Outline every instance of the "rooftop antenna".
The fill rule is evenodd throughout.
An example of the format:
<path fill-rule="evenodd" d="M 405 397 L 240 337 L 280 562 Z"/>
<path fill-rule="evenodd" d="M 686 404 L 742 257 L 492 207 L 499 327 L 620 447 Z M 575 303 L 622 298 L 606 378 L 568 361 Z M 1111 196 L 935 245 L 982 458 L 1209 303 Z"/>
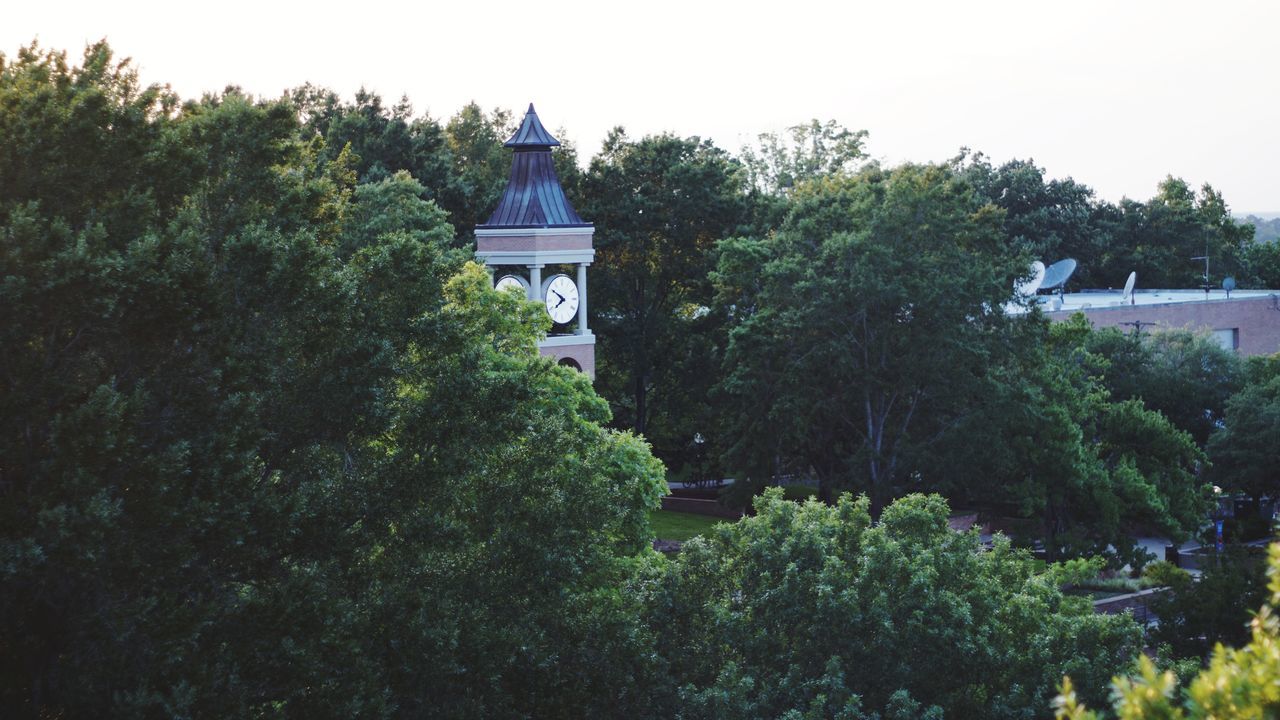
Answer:
<path fill-rule="evenodd" d="M 1223 279 L 1222 286 L 1226 293 L 1227 299 L 1230 299 L 1230 294 L 1236 287 L 1236 282 L 1235 278 L 1231 276 L 1228 276 Z"/>
<path fill-rule="evenodd" d="M 1126 281 L 1121 300 L 1122 305 L 1127 299 L 1131 305 L 1135 304 L 1133 296 L 1134 287 L 1136 283 L 1136 271 L 1131 271 Z"/>
<path fill-rule="evenodd" d="M 1136 320 L 1131 322 L 1124 322 L 1119 324 L 1133 327 L 1135 336 L 1140 336 L 1142 327 L 1148 327 L 1157 323 L 1139 320 Z"/>
<path fill-rule="evenodd" d="M 1202 287 L 1207 299 L 1212 286 L 1209 283 L 1209 264 L 1210 260 L 1208 254 L 1208 249 L 1206 245 L 1206 254 L 1203 256 L 1192 257 L 1191 260 L 1203 260 L 1205 265 Z"/>

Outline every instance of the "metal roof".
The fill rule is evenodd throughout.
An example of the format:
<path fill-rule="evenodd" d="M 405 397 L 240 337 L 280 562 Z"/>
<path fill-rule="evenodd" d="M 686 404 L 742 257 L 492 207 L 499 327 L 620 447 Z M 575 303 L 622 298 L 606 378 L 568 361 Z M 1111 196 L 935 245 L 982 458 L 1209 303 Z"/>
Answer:
<path fill-rule="evenodd" d="M 531 105 L 520 128 L 505 145 L 514 148 L 512 167 L 509 182 L 497 207 L 486 223 L 477 228 L 499 228 L 589 227 L 571 206 L 561 186 L 552 161 L 551 147 L 559 144 L 541 125 Z"/>
<path fill-rule="evenodd" d="M 551 147 L 561 145 L 542 125 L 535 111 L 531 102 L 520 126 L 510 139 L 503 145 L 506 147 Z"/>

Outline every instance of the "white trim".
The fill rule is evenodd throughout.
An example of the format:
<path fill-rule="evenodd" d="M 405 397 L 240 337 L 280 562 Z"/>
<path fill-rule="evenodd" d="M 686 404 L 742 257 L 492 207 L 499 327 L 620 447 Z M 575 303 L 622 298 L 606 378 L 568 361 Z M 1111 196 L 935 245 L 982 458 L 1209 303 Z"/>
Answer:
<path fill-rule="evenodd" d="M 533 228 L 513 228 L 475 229 L 476 238 L 485 237 L 530 237 L 581 235 L 594 235 L 594 226 L 586 227 L 565 227 Z"/>
<path fill-rule="evenodd" d="M 572 334 L 568 335 L 558 335 L 548 336 L 538 342 L 538 347 L 560 347 L 584 345 L 595 345 L 595 336 L 590 333 L 583 335 Z"/>

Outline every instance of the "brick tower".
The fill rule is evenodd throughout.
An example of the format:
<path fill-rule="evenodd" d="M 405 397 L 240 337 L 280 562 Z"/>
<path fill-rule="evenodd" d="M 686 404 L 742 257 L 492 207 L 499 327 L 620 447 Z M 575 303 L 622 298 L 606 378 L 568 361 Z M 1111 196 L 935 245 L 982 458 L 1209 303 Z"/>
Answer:
<path fill-rule="evenodd" d="M 476 227 L 477 257 L 495 274 L 497 287 L 522 286 L 530 299 L 541 303 L 555 324 L 547 336 L 538 343 L 542 355 L 555 357 L 562 364 L 576 368 L 595 380 L 595 339 L 587 325 L 587 270 L 594 258 L 593 225 L 582 220 L 566 198 L 553 165 L 552 148 L 561 144 L 544 129 L 531 103 L 519 128 L 504 146 L 514 149 L 510 179 L 500 202 L 487 222 Z"/>

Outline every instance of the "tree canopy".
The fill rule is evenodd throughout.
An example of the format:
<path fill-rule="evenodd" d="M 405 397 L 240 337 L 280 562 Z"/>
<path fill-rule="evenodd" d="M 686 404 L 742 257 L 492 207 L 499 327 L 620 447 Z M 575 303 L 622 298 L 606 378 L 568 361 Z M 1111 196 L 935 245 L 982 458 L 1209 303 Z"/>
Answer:
<path fill-rule="evenodd" d="M 1244 362 L 1185 331 L 1131 336 L 1014 308 L 1013 286 L 1033 256 L 1075 255 L 1084 281 L 1106 286 L 1136 267 L 1147 285 L 1196 283 L 1202 266 L 1183 261 L 1207 248 L 1216 268 L 1253 282 L 1277 276 L 1275 243 L 1256 242 L 1215 190 L 1167 177 L 1151 201 L 1102 202 L 1081 182 L 1049 179 L 1031 160 L 993 165 L 967 152 L 945 165 L 864 166 L 865 133 L 814 120 L 732 156 L 704 139 L 612 133 L 584 171 L 570 142 L 555 154 L 565 191 L 597 231 L 590 323 L 599 335 L 599 394 L 583 376 L 538 356 L 546 313 L 514 293 L 496 293 L 466 243 L 507 182 L 512 113 L 471 104 L 439 121 L 361 89 L 351 102 L 308 84 L 272 100 L 231 88 L 191 100 L 140 82 L 132 65 L 98 42 L 76 63 L 34 44 L 0 60 L 0 716 L 508 717 L 1040 717 L 1057 678 L 1070 674 L 1060 711 L 1081 718 L 1139 649 L 1138 627 L 1059 592 L 1062 567 L 1045 570 L 1014 544 L 1039 544 L 1050 559 L 1109 554 L 1115 566 L 1142 560 L 1131 539 L 1135 527 L 1181 539 L 1204 521 L 1208 480 L 1255 497 L 1275 492 L 1280 405 L 1280 356 Z M 784 474 L 817 476 L 823 502 L 794 503 L 769 490 L 748 516 L 666 558 L 653 553 L 647 515 L 668 488 L 658 455 L 679 466 L 701 434 L 749 495 Z M 1219 651 L 1188 707 L 1258 700 L 1277 626 L 1265 608 L 1244 651 Z M 1213 572 L 1166 609 L 1172 640 L 1198 652 L 1210 638 L 1228 638 L 1238 612 L 1199 612 L 1244 579 Z M 1008 512 L 1014 541 L 948 529 L 946 500 Z M 1148 667 L 1117 685 L 1125 713 L 1145 702 L 1173 717 L 1170 680 Z"/>
<path fill-rule="evenodd" d="M 867 499 L 844 496 L 832 507 L 812 500 L 801 505 L 783 499 L 778 489 L 770 489 L 756 504 L 756 514 L 692 542 L 646 592 L 645 612 L 665 630 L 657 637 L 684 718 L 772 717 L 817 718 L 1031 718 L 1043 716 L 1054 683 L 1066 672 L 1077 678 L 1087 698 L 1102 700 L 1110 669 L 1124 666 L 1140 647 L 1141 631 L 1129 616 L 1096 615 L 1084 598 L 1063 597 L 1051 575 L 1036 574 L 1030 557 L 999 538 L 991 551 L 981 551 L 976 531 L 959 533 L 948 528 L 946 503 L 936 496 L 912 495 L 895 501 L 873 525 Z"/>
<path fill-rule="evenodd" d="M 534 341 L 547 322 L 537 306 L 491 290 L 486 273 L 446 249 L 454 233 L 414 179 L 399 173 L 357 187 L 349 153 L 330 154 L 322 138 L 304 138 L 291 103 L 257 100 L 234 90 L 184 103 L 157 88 L 139 88 L 133 71 L 101 43 L 88 49 L 81 67 L 32 46 L 0 68 L 0 238 L 0 583 L 0 706 L 5 716 L 410 716 L 439 712 L 454 717 L 595 715 L 644 704 L 645 635 L 630 600 L 617 590 L 649 543 L 646 512 L 660 494 L 661 468 L 638 437 L 604 429 L 610 411 L 582 376 L 538 357 Z"/>
<path fill-rule="evenodd" d="M 715 346 L 717 318 L 707 316 L 712 297 L 707 275 L 713 266 L 713 248 L 717 240 L 731 235 L 746 216 L 739 165 L 710 141 L 666 135 L 630 140 L 620 128 L 612 132 L 582 178 L 579 212 L 594 223 L 596 256 L 590 284 L 595 329 L 599 335 L 597 381 L 602 393 L 612 400 L 618 422 L 645 435 L 668 454 L 690 442 L 696 432 L 707 433 L 710 425 L 706 401 L 720 351 Z"/>
<path fill-rule="evenodd" d="M 1221 486 L 1257 498 L 1274 494 L 1280 486 L 1280 379 L 1280 354 L 1267 357 L 1250 358 L 1246 364 L 1244 386 L 1226 402 L 1224 416 L 1218 428 L 1208 442 L 1209 456 L 1213 463 L 1212 475 Z"/>
<path fill-rule="evenodd" d="M 999 347 L 998 330 L 1015 271 L 996 250 L 1000 242 L 998 212 L 976 199 L 969 187 L 943 166 L 906 166 L 890 171 L 872 167 L 852 177 L 823 180 L 796 189 L 790 214 L 778 233 L 763 239 L 741 239 L 723 242 L 716 279 L 721 305 L 733 319 L 721 388 L 728 400 L 726 416 L 735 444 L 729 449 L 731 463 L 759 481 L 779 472 L 779 465 L 815 469 L 827 498 L 836 487 L 868 491 L 876 515 L 910 475 L 903 460 L 953 415 L 964 411 L 958 402 L 967 382 L 980 380 Z"/>
<path fill-rule="evenodd" d="M 1280 622 L 1275 615 L 1275 608 L 1280 605 L 1280 544 L 1273 544 L 1270 549 L 1268 600 L 1250 622 L 1251 639 L 1238 649 L 1217 645 L 1207 667 L 1180 693 L 1174 673 L 1169 671 L 1160 672 L 1149 658 L 1140 655 L 1138 672 L 1131 676 L 1118 676 L 1114 679 L 1112 706 L 1118 717 L 1136 720 L 1180 720 L 1184 718 L 1228 718 L 1259 719 L 1273 717 L 1280 704 Z M 1071 678 L 1065 678 L 1061 685 L 1061 693 L 1054 703 L 1058 720 L 1098 720 L 1099 714 L 1088 710 Z"/>

